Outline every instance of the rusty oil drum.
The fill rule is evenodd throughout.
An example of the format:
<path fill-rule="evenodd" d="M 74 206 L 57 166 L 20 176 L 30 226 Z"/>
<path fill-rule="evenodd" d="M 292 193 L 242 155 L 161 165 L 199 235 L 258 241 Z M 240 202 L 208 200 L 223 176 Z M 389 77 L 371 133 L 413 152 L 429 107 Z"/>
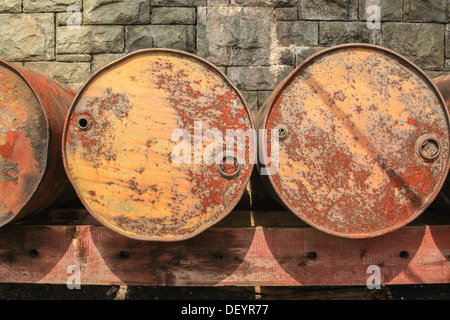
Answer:
<path fill-rule="evenodd" d="M 382 235 L 404 226 L 420 215 L 436 197 L 446 178 L 449 167 L 449 116 L 442 97 L 431 81 L 419 68 L 403 57 L 390 50 L 378 46 L 362 44 L 349 44 L 326 49 L 309 58 L 295 69 L 274 91 L 257 114 L 255 127 L 275 133 L 275 139 L 259 139 L 260 149 L 264 146 L 268 149 L 259 159 L 258 170 L 267 169 L 270 174 L 261 176 L 268 190 L 288 209 L 308 224 L 329 234 L 350 238 L 367 238 Z M 279 144 L 278 158 L 272 156 L 271 146 Z"/>
<path fill-rule="evenodd" d="M 433 203 L 431 207 L 437 210 L 446 212 L 450 211 L 450 179 L 448 178 L 445 182 L 441 190 Z M 443 97 L 445 101 L 448 111 L 450 106 L 450 75 L 443 75 L 433 79 L 434 83 L 439 90 Z"/>
<path fill-rule="evenodd" d="M 202 133 L 214 128 L 224 135 L 226 130 L 244 130 L 253 129 L 253 123 L 245 101 L 235 86 L 231 84 L 224 74 L 206 60 L 185 52 L 166 49 L 147 49 L 134 52 L 108 65 L 92 76 L 82 88 L 75 99 L 66 121 L 63 140 L 64 163 L 69 177 L 80 199 L 91 214 L 104 225 L 121 234 L 134 239 L 154 241 L 175 241 L 191 238 L 224 218 L 236 205 L 242 196 L 250 178 L 253 166 L 250 161 L 240 165 L 232 158 L 229 164 L 207 164 L 201 161 L 194 163 L 175 163 L 172 157 L 174 149 L 179 141 L 171 138 L 176 130 L 184 130 L 195 139 L 196 122 L 202 124 Z M 200 141 L 204 150 L 211 143 L 205 139 Z M 246 153 L 251 152 L 246 144 Z"/>
<path fill-rule="evenodd" d="M 450 74 L 446 75 L 443 75 L 433 79 L 433 81 L 435 85 L 439 90 L 443 97 L 445 101 L 447 108 L 450 108 Z"/>
<path fill-rule="evenodd" d="M 0 60 L 0 227 L 13 220 L 17 220 L 31 213 L 42 211 L 61 199 L 71 200 L 74 195 L 73 190 L 67 178 L 62 161 L 61 146 L 61 140 L 65 117 L 75 94 L 73 90 L 61 84 L 23 68 Z"/>

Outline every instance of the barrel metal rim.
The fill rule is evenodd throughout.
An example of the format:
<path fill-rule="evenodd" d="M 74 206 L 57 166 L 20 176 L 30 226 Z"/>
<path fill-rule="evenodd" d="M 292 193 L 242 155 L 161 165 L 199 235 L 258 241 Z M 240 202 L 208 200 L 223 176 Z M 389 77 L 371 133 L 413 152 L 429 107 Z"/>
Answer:
<path fill-rule="evenodd" d="M 237 196 L 235 201 L 231 202 L 223 212 L 219 218 L 212 222 L 203 226 L 189 235 L 170 239 L 164 239 L 151 237 L 145 238 L 122 232 L 116 227 L 105 220 L 100 218 L 96 212 L 90 208 L 87 201 L 82 197 L 79 188 L 74 182 L 70 173 L 66 155 L 66 145 L 67 133 L 72 113 L 78 102 L 88 85 L 98 77 L 102 73 L 110 69 L 116 65 L 130 58 L 135 57 L 140 55 L 153 54 L 160 52 L 187 57 L 198 61 L 208 66 L 221 77 L 237 95 L 241 101 L 246 112 L 249 120 L 250 129 L 254 129 L 254 125 L 253 118 L 246 101 L 241 92 L 218 67 L 203 58 L 194 54 L 181 50 L 165 48 L 148 48 L 134 51 L 123 56 L 109 63 L 98 70 L 82 85 L 75 97 L 68 111 L 63 129 L 62 144 L 62 148 L 63 164 L 68 177 L 78 197 L 86 209 L 95 219 L 108 228 L 122 235 L 135 240 L 145 241 L 166 242 L 175 242 L 187 240 L 197 236 L 221 221 L 232 212 L 242 197 L 246 188 L 242 188 L 241 192 Z M 248 185 L 252 174 L 249 174 L 244 181 L 244 185 Z M 253 171 L 254 163 L 248 163 L 250 173 Z"/>
<path fill-rule="evenodd" d="M 335 52 L 344 49 L 350 49 L 354 48 L 361 49 L 370 49 L 376 51 L 387 53 L 403 61 L 411 71 L 416 73 L 428 86 L 433 91 L 437 97 L 445 115 L 445 119 L 448 127 L 450 128 L 450 115 L 445 103 L 443 96 L 432 80 L 421 68 L 404 56 L 390 49 L 378 45 L 362 43 L 351 43 L 347 44 L 343 44 L 324 49 L 308 57 L 300 64 L 285 78 L 280 83 L 273 91 L 261 107 L 260 111 L 264 113 L 262 118 L 256 115 L 256 129 L 265 128 L 270 114 L 273 109 L 273 106 L 289 83 L 295 76 L 299 72 L 314 61 L 317 58 L 329 53 Z M 304 222 L 313 227 L 321 231 L 337 237 L 356 239 L 372 238 L 386 234 L 396 230 L 412 222 L 422 214 L 437 197 L 445 182 L 450 170 L 450 161 L 446 161 L 446 165 L 443 169 L 444 173 L 435 188 L 435 191 L 428 202 L 423 204 L 421 208 L 413 215 L 399 223 L 375 232 L 349 234 L 332 230 L 315 224 L 299 215 L 295 214 L 296 212 L 285 198 L 279 191 L 270 174 L 268 176 L 271 186 L 277 191 L 277 195 L 282 204 Z M 264 163 L 268 163 L 267 155 L 263 153 Z M 259 160 L 257 166 L 258 170 L 262 167 Z M 450 141 L 450 131 L 449 133 L 449 143 Z"/>

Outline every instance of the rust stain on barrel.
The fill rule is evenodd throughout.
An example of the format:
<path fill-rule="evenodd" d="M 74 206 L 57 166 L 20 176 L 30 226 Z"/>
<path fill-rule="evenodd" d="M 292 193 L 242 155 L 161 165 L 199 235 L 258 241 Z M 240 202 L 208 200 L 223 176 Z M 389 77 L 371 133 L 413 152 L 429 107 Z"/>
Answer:
<path fill-rule="evenodd" d="M 240 129 L 244 131 L 253 128 L 250 114 L 244 100 L 239 92 L 217 68 L 201 58 L 181 51 L 161 49 L 149 49 L 136 52 L 114 62 L 98 72 L 83 87 L 74 102 L 66 123 L 63 148 L 66 170 L 79 196 L 91 214 L 105 225 L 120 233 L 132 238 L 144 240 L 167 241 L 183 240 L 194 236 L 219 221 L 231 211 L 240 199 L 249 180 L 253 165 L 247 162 L 236 179 L 225 179 L 219 174 L 215 164 L 175 164 L 172 160 L 172 151 L 179 141 L 171 141 L 175 130 L 184 129 L 191 138 L 192 153 L 194 153 L 195 122 L 202 122 L 202 134 L 209 129 L 216 129 L 225 136 L 227 129 Z M 90 124 L 87 129 L 80 125 L 80 119 L 86 119 Z M 203 139 L 201 144 L 203 151 L 212 141 Z M 248 160 L 250 151 L 247 141 L 245 153 Z"/>
<path fill-rule="evenodd" d="M 70 194 L 71 188 L 64 171 L 61 150 L 61 137 L 64 120 L 70 104 L 74 96 L 74 92 L 69 88 L 31 71 L 0 60 L 0 226 L 34 212 L 39 212 L 63 197 L 71 198 Z"/>
<path fill-rule="evenodd" d="M 432 205 L 433 208 L 447 212 L 450 208 L 450 180 L 448 177 Z M 446 104 L 448 111 L 450 106 L 450 75 L 449 74 L 445 75 L 442 75 L 432 80 L 439 90 Z"/>
<path fill-rule="evenodd" d="M 432 80 L 441 93 L 446 103 L 447 108 L 449 108 L 450 104 L 450 75 L 442 75 Z"/>
<path fill-rule="evenodd" d="M 410 222 L 423 212 L 436 196 L 446 177 L 449 165 L 449 124 L 448 113 L 436 88 L 421 70 L 403 57 L 389 50 L 376 46 L 360 44 L 350 44 L 325 50 L 311 57 L 298 67 L 275 89 L 257 116 L 257 128 L 275 129 L 282 125 L 289 131 L 288 138 L 280 143 L 279 170 L 275 175 L 262 176 L 265 183 L 281 202 L 304 221 L 325 232 L 342 237 L 363 238 L 381 235 L 399 228 Z M 438 152 L 432 148 L 436 140 L 439 147 L 439 157 L 430 161 L 418 155 L 430 152 L 430 158 Z M 270 157 L 271 144 L 269 139 L 268 148 Z"/>

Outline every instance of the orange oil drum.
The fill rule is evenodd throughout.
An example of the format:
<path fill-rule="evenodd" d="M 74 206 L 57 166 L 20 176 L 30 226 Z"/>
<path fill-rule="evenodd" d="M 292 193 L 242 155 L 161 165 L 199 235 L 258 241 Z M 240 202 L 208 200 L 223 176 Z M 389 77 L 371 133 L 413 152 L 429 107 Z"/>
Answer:
<path fill-rule="evenodd" d="M 444 101 L 430 79 L 415 65 L 393 51 L 377 46 L 365 44 L 348 44 L 327 49 L 312 56 L 299 66 L 276 88 L 255 117 L 258 133 L 262 130 L 275 133 L 257 141 L 260 149 L 266 149 L 259 158 L 258 169 L 267 188 L 281 203 L 305 222 L 318 229 L 333 235 L 350 238 L 367 238 L 382 235 L 404 226 L 420 215 L 434 199 L 443 185 L 449 169 L 449 117 Z"/>
<path fill-rule="evenodd" d="M 191 238 L 224 218 L 236 205 L 242 196 L 251 175 L 253 164 L 250 160 L 252 140 L 247 138 L 239 150 L 244 159 L 223 149 L 211 147 L 211 131 L 226 136 L 227 130 L 253 131 L 253 125 L 250 113 L 242 96 L 221 71 L 200 57 L 181 51 L 165 49 L 147 49 L 134 52 L 106 66 L 91 77 L 83 87 L 75 99 L 66 121 L 63 140 L 64 163 L 69 177 L 79 197 L 90 213 L 104 225 L 130 238 L 155 241 L 173 241 Z M 210 151 L 214 159 L 226 159 L 209 163 L 200 159 Z"/>
<path fill-rule="evenodd" d="M 433 81 L 437 88 L 438 88 L 444 99 L 447 107 L 448 109 L 450 106 L 450 74 L 446 75 L 443 75 L 433 79 Z"/>
<path fill-rule="evenodd" d="M 450 211 L 450 179 L 447 179 L 444 184 L 444 185 L 433 203 L 431 207 L 440 211 L 446 212 Z M 450 75 L 442 75 L 432 80 L 441 93 L 445 101 L 448 111 L 450 106 Z"/>
<path fill-rule="evenodd" d="M 31 213 L 41 211 L 58 201 L 62 199 L 71 200 L 75 195 L 65 173 L 62 161 L 61 146 L 62 131 L 66 114 L 75 95 L 74 91 L 63 85 L 31 71 L 0 60 L 0 227 L 11 221 L 19 219 Z"/>

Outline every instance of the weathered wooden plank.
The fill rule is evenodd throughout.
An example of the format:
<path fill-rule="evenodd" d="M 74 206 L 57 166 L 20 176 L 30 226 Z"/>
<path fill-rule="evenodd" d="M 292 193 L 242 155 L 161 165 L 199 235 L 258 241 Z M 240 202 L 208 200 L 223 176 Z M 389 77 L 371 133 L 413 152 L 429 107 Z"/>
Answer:
<path fill-rule="evenodd" d="M 174 243 L 161 243 L 137 241 L 122 236 L 102 226 L 18 226 L 5 226 L 0 229 L 0 282 L 65 284 L 69 276 L 66 269 L 73 264 L 81 269 L 81 285 L 110 285 L 114 284 L 180 286 L 318 286 L 365 285 L 368 277 L 367 268 L 371 265 L 379 265 L 382 284 L 444 283 L 450 283 L 450 226 L 409 226 L 377 238 L 356 240 L 333 237 L 312 228 L 225 228 L 215 227 L 192 239 Z"/>

